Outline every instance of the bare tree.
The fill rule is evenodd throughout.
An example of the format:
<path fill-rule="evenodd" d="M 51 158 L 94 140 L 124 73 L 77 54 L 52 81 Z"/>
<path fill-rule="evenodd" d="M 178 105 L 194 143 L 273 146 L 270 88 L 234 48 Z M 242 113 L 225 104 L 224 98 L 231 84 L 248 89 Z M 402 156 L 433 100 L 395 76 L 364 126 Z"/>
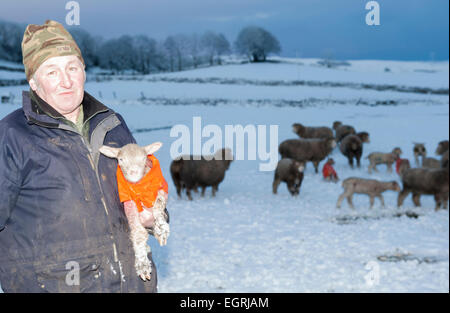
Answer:
<path fill-rule="evenodd" d="M 0 58 L 8 61 L 17 62 L 22 62 L 22 55 L 21 44 L 25 28 L 26 27 L 15 23 L 0 21 Z"/>
<path fill-rule="evenodd" d="M 248 56 L 249 60 L 253 62 L 264 62 L 266 59 L 268 54 L 273 53 L 279 53 L 281 49 L 280 45 L 277 39 L 270 33 L 262 28 L 254 26 L 250 26 L 241 30 L 235 43 L 236 50 L 240 53 Z"/>

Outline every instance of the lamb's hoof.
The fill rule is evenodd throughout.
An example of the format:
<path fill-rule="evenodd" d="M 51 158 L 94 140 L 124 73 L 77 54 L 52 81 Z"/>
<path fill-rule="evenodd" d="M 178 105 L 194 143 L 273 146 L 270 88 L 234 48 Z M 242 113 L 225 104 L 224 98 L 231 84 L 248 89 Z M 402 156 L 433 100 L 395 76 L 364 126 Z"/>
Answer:
<path fill-rule="evenodd" d="M 159 242 L 160 246 L 163 246 L 167 244 L 167 241 L 170 234 L 170 229 L 169 224 L 164 221 L 157 221 L 157 222 L 154 229 L 154 235 L 158 242 Z"/>
<path fill-rule="evenodd" d="M 136 261 L 135 266 L 137 274 L 140 278 L 144 281 L 148 280 L 149 282 L 151 280 L 151 276 L 152 268 L 151 263 L 146 257 L 146 260 L 140 262 Z"/>

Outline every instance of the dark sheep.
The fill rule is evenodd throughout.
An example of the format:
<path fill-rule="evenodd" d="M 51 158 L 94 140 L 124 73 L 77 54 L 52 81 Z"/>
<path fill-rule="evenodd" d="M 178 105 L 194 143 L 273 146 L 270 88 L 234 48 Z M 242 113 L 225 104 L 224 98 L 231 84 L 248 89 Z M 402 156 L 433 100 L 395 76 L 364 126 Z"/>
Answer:
<path fill-rule="evenodd" d="M 340 142 L 348 135 L 356 134 L 356 132 L 355 128 L 349 125 L 344 125 L 339 121 L 335 121 L 333 124 L 333 128 L 335 131 L 335 136 L 336 140 L 338 143 Z"/>
<path fill-rule="evenodd" d="M 328 127 L 308 127 L 298 123 L 296 123 L 292 125 L 293 129 L 293 132 L 297 134 L 299 137 L 307 139 L 310 138 L 332 138 L 334 137 L 332 129 Z"/>
<path fill-rule="evenodd" d="M 354 166 L 353 161 L 354 157 L 356 159 L 358 168 L 360 167 L 360 161 L 363 151 L 363 142 L 369 142 L 369 134 L 366 132 L 362 132 L 355 135 L 349 135 L 344 138 L 340 144 L 340 150 L 344 156 L 348 157 L 349 165 L 353 168 Z"/>
<path fill-rule="evenodd" d="M 439 210 L 442 205 L 444 209 L 448 209 L 449 189 L 449 173 L 448 169 L 436 169 L 414 168 L 409 168 L 405 161 L 405 166 L 401 165 L 400 174 L 403 185 L 403 189 L 399 194 L 397 203 L 398 207 L 402 206 L 405 198 L 412 192 L 413 203 L 417 206 L 421 206 L 420 201 L 420 195 L 434 195 L 435 201 L 436 202 L 435 211 Z"/>
<path fill-rule="evenodd" d="M 275 171 L 273 185 L 273 194 L 277 194 L 278 185 L 282 182 L 286 182 L 288 190 L 293 197 L 299 194 L 304 175 L 304 163 L 288 158 L 286 158 L 279 161 L 277 167 Z"/>
<path fill-rule="evenodd" d="M 214 197 L 216 192 L 218 191 L 218 186 L 223 180 L 225 176 L 225 171 L 229 169 L 230 164 L 232 161 L 231 149 L 221 149 L 213 156 L 200 156 L 201 160 L 194 159 L 193 155 L 180 157 L 173 161 L 170 167 L 172 178 L 177 189 L 178 196 L 181 197 L 181 192 L 184 187 L 189 200 L 192 200 L 191 191 L 201 187 L 202 189 L 202 195 L 203 197 L 207 186 L 212 186 L 212 196 Z"/>
<path fill-rule="evenodd" d="M 444 141 L 439 142 L 438 146 L 435 152 L 436 154 L 441 156 L 445 154 L 445 152 L 449 150 L 449 142 L 448 140 L 444 140 Z"/>
<path fill-rule="evenodd" d="M 279 145 L 279 152 L 282 158 L 290 158 L 305 163 L 309 161 L 313 163 L 315 168 L 315 172 L 318 173 L 319 163 L 327 157 L 336 145 L 334 138 L 327 138 L 325 139 L 294 139 L 286 140 Z"/>

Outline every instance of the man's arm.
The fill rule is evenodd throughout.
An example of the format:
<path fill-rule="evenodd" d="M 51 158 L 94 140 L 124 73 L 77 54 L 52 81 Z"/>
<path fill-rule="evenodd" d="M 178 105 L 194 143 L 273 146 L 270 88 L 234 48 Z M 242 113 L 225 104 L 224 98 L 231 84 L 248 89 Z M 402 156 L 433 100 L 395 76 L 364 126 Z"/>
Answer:
<path fill-rule="evenodd" d="M 0 231 L 4 229 L 13 209 L 15 206 L 20 189 L 20 173 L 7 139 L 7 131 L 5 131 L 4 127 L 0 127 L 0 177 Z"/>

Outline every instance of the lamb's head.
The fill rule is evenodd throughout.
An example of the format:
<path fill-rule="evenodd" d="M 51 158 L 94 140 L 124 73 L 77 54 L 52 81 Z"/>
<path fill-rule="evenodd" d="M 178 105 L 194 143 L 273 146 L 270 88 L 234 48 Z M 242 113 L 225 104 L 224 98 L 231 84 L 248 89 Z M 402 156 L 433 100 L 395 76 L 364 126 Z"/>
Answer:
<path fill-rule="evenodd" d="M 342 122 L 338 121 L 334 121 L 332 128 L 335 130 L 341 126 L 342 126 Z"/>
<path fill-rule="evenodd" d="M 293 165 L 296 172 L 298 171 L 298 173 L 303 173 L 305 168 L 305 163 L 303 162 L 298 161 L 294 160 Z"/>
<path fill-rule="evenodd" d="M 299 123 L 295 123 L 292 125 L 292 129 L 294 133 L 301 136 L 303 135 L 305 131 L 305 127 L 301 124 Z"/>
<path fill-rule="evenodd" d="M 400 185 L 395 181 L 391 181 L 387 183 L 389 185 L 387 186 L 389 190 L 391 190 L 399 192 L 401 191 Z"/>
<path fill-rule="evenodd" d="M 449 150 L 449 142 L 448 140 L 444 140 L 444 141 L 439 142 L 438 146 L 435 152 L 438 155 L 442 155 L 447 151 Z"/>
<path fill-rule="evenodd" d="M 392 150 L 392 154 L 394 154 L 398 159 L 402 153 L 402 151 L 400 147 L 396 147 Z"/>
<path fill-rule="evenodd" d="M 99 151 L 106 156 L 112 158 L 116 158 L 124 176 L 126 180 L 130 182 L 135 183 L 142 179 L 148 171 L 148 168 L 146 168 L 147 162 L 147 155 L 152 154 L 161 148 L 162 144 L 163 143 L 157 142 L 143 147 L 141 147 L 136 144 L 128 144 L 120 148 L 116 148 L 103 145 L 99 150 Z"/>
<path fill-rule="evenodd" d="M 233 161 L 233 155 L 231 149 L 227 148 L 222 148 L 215 153 L 213 159 L 218 160 L 222 160 L 225 164 L 227 171 L 229 167 L 231 162 Z"/>
<path fill-rule="evenodd" d="M 419 156 L 426 156 L 426 151 L 425 144 L 423 143 L 414 143 L 414 147 L 413 149 L 414 155 Z"/>
<path fill-rule="evenodd" d="M 337 146 L 336 141 L 334 138 L 326 138 L 322 140 L 326 142 L 326 146 L 330 149 L 334 149 Z"/>
<path fill-rule="evenodd" d="M 361 140 L 364 143 L 370 143 L 370 136 L 368 132 L 362 131 L 364 132 L 361 132 L 357 133 L 357 135 Z"/>

